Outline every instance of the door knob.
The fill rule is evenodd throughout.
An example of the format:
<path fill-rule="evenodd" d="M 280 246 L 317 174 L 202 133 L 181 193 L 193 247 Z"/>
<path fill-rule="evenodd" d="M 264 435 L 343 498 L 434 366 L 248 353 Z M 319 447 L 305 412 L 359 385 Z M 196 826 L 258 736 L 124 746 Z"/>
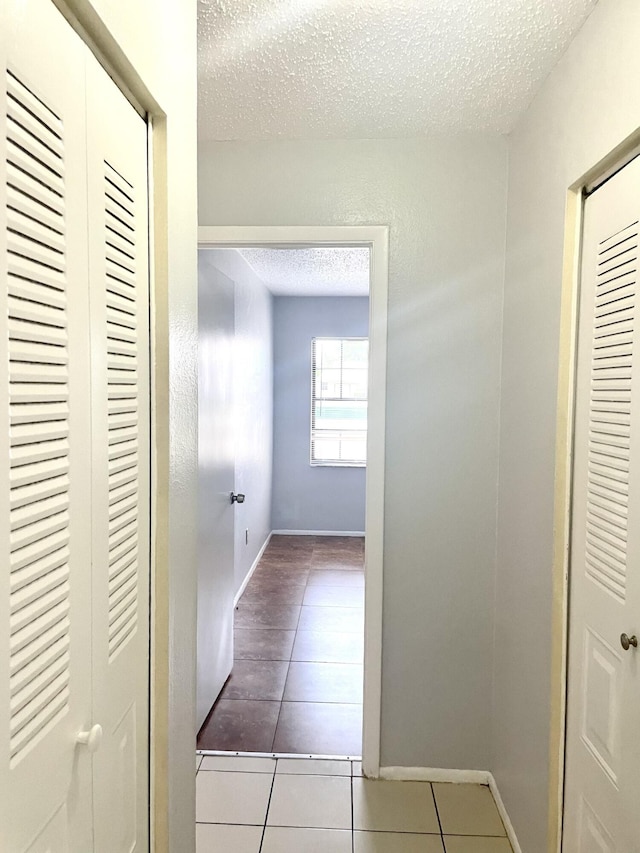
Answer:
<path fill-rule="evenodd" d="M 86 746 L 89 752 L 94 753 L 98 750 L 102 739 L 103 731 L 101 725 L 96 724 L 89 729 L 91 730 L 79 732 L 76 738 L 76 742 Z"/>
<path fill-rule="evenodd" d="M 236 494 L 232 492 L 230 494 L 230 498 L 232 505 L 235 501 L 236 502 L 240 504 L 245 502 L 245 495 L 241 493 Z"/>
<path fill-rule="evenodd" d="M 638 639 L 636 635 L 629 637 L 626 633 L 622 633 L 620 637 L 620 641 L 623 649 L 627 652 L 632 645 L 636 649 L 638 646 Z"/>

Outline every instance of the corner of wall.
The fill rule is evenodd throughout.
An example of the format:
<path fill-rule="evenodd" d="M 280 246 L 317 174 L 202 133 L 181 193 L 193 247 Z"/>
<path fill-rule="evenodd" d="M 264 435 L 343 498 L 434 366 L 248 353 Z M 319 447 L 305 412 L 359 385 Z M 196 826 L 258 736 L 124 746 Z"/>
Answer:
<path fill-rule="evenodd" d="M 498 407 L 497 440 L 498 453 L 496 475 L 495 539 L 494 546 L 493 633 L 491 685 L 491 725 L 489 751 L 491 768 L 495 765 L 495 730 L 497 714 L 496 685 L 497 666 L 496 668 L 498 639 L 497 632 L 498 592 L 499 572 L 499 540 L 500 506 L 502 413 L 503 389 L 504 335 L 504 323 L 507 261 L 508 218 L 509 208 L 510 148 L 511 143 L 510 136 L 504 136 L 505 148 L 504 214 L 504 236 L 502 266 L 502 290 L 501 311 L 499 320 L 501 345 L 500 350 L 500 360 L 498 374 Z"/>

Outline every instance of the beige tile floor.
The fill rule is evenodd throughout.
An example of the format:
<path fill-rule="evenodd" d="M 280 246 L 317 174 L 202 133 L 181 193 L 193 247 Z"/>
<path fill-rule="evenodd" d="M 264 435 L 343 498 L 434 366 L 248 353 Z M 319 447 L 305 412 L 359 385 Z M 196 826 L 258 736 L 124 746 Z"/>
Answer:
<path fill-rule="evenodd" d="M 511 848 L 489 788 L 478 785 L 414 782 L 371 781 L 362 777 L 360 761 L 229 756 L 197 756 L 196 853 L 384 853 L 511 853 Z"/>

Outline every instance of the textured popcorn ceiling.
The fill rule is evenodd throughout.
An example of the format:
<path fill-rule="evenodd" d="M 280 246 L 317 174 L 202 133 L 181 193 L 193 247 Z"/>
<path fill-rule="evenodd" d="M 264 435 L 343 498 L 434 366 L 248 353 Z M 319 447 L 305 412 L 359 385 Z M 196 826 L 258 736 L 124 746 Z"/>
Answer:
<path fill-rule="evenodd" d="M 369 250 L 365 248 L 342 248 L 269 249 L 257 248 L 239 250 L 265 285 L 276 295 L 303 296 L 367 296 L 369 291 Z"/>
<path fill-rule="evenodd" d="M 436 132 L 479 130 L 509 132 L 598 0 L 199 0 L 199 122 L 201 139 L 344 138 L 410 137 Z"/>

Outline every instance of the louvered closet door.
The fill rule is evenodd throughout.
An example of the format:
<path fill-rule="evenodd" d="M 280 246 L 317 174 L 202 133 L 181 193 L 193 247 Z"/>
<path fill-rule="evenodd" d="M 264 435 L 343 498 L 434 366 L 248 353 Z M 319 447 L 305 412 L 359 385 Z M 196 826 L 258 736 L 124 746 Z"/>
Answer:
<path fill-rule="evenodd" d="M 640 359 L 638 288 L 640 197 L 640 160 L 636 159 L 591 196 L 585 204 L 575 434 L 573 524 L 571 575 L 568 715 L 564 850 L 568 853 L 638 853 L 640 849 L 640 651 L 620 636 L 640 637 Z"/>
<path fill-rule="evenodd" d="M 91 851 L 91 759 L 85 747 L 76 746 L 76 734 L 91 724 L 90 636 L 91 622 L 89 388 L 85 141 L 84 98 L 84 49 L 78 39 L 49 0 L 0 3 L 0 54 L 2 65 L 2 133 L 0 165 L 0 263 L 2 286 L 0 298 L 0 463 L 3 467 L 0 513 L 2 560 L 0 667 L 1 673 L 0 726 L 3 742 L 0 764 L 0 849 L 9 853 Z"/>
<path fill-rule="evenodd" d="M 148 820 L 149 562 L 149 329 L 146 124 L 100 67 L 92 63 L 87 74 L 87 92 L 92 380 L 93 503 L 93 675 L 94 719 L 103 727 L 103 742 L 94 759 L 95 853 L 141 853 L 148 848 Z"/>

